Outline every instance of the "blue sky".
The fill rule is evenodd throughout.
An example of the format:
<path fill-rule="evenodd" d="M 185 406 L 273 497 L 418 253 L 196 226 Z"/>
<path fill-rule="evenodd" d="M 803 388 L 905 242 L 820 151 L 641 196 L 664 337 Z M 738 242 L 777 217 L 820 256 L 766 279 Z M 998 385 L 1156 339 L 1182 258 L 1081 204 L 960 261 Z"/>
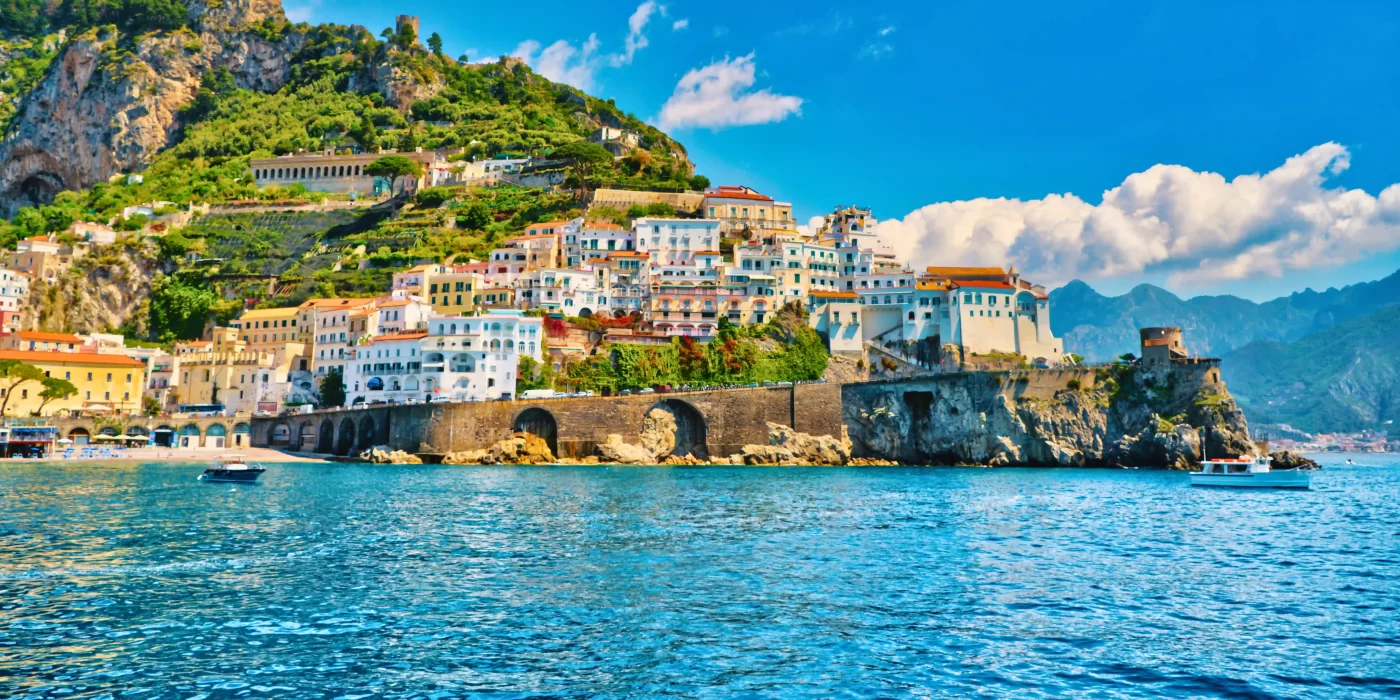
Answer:
<path fill-rule="evenodd" d="M 1092 3 L 913 2 L 880 4 L 768 2 L 743 5 L 681 2 L 651 3 L 384 3 L 288 0 L 289 15 L 310 21 L 362 24 L 378 32 L 400 11 L 421 16 L 423 33 L 439 32 L 450 54 L 484 57 L 523 52 L 537 69 L 569 80 L 643 118 L 662 124 L 688 147 L 699 170 L 717 183 L 747 184 L 794 204 L 800 220 L 847 202 L 873 206 L 916 263 L 1010 260 L 1052 284 L 1082 276 L 1109 293 L 1149 280 L 1183 294 L 1232 293 L 1254 299 L 1377 278 L 1400 267 L 1400 188 L 1381 196 L 1400 176 L 1400 13 L 1384 3 Z M 1299 154 L 1306 156 L 1262 181 L 1226 182 L 1240 175 L 1274 171 Z M 1136 173 L 1133 184 L 1106 206 L 1103 193 Z M 677 92 L 688 73 L 695 77 L 700 89 Z"/>

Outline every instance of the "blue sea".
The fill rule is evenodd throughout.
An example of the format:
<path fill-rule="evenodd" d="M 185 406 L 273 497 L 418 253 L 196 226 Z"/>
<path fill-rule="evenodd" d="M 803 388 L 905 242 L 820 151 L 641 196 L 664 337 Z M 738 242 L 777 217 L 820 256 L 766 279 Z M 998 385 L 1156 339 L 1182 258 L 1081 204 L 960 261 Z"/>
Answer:
<path fill-rule="evenodd" d="M 196 466 L 2 465 L 0 475 L 0 696 L 42 698 L 1002 698 L 1371 698 L 1400 696 L 1400 459 L 1357 454 L 1355 467 L 1332 455 L 1308 493 L 1191 489 L 1183 473 L 1089 470 L 730 468 L 509 468 L 277 465 L 255 487 L 200 483 Z"/>

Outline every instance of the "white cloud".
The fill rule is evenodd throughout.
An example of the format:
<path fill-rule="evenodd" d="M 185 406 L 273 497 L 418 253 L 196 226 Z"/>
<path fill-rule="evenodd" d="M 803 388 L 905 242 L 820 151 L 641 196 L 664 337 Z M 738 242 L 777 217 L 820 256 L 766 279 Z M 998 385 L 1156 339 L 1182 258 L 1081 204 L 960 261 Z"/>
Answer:
<path fill-rule="evenodd" d="M 825 217 L 815 215 L 810 217 L 808 223 L 797 226 L 797 230 L 804 236 L 811 236 L 817 234 L 825 223 Z"/>
<path fill-rule="evenodd" d="M 675 21 L 672 24 L 672 31 L 680 31 L 689 27 L 691 21 L 687 18 L 683 18 Z"/>
<path fill-rule="evenodd" d="M 1392 184 L 1375 196 L 1363 191 L 1328 186 L 1328 179 L 1347 169 L 1351 153 L 1338 143 L 1325 143 L 1291 158 L 1271 172 L 1237 176 L 1231 181 L 1216 173 L 1198 172 L 1179 165 L 1157 165 L 1127 177 L 1122 184 L 1104 193 L 1102 204 L 1092 205 L 1071 194 L 1051 195 L 1039 200 L 981 199 L 930 204 L 901 219 L 881 223 L 879 233 L 918 267 L 932 264 L 1015 265 L 1033 279 L 1052 285 L 1074 278 L 1100 278 L 1163 272 L 1172 287 L 1282 275 L 1290 271 L 1345 264 L 1400 247 L 1400 184 Z"/>
<path fill-rule="evenodd" d="M 541 50 L 541 43 L 532 39 L 521 43 L 511 55 L 527 62 L 532 68 L 551 81 L 562 82 L 584 90 L 589 90 L 593 86 L 597 70 L 602 66 L 596 54 L 600 44 L 596 34 L 591 34 L 586 42 L 577 48 L 565 40 L 560 40 Z"/>
<path fill-rule="evenodd" d="M 858 58 L 873 60 L 879 60 L 890 57 L 894 52 L 894 46 L 887 38 L 898 30 L 893 25 L 883 27 L 877 31 L 875 38 L 865 43 L 857 54 Z"/>
<path fill-rule="evenodd" d="M 645 0 L 628 19 L 629 31 L 624 41 L 624 53 L 611 55 L 608 60 L 613 67 L 620 67 L 626 65 L 630 65 L 637 51 L 648 46 L 649 42 L 647 38 L 643 33 L 653 14 L 659 13 L 664 17 L 666 13 L 666 7 L 659 5 L 653 0 Z"/>
<path fill-rule="evenodd" d="M 718 128 L 779 122 L 794 114 L 800 115 L 802 98 L 776 94 L 767 89 L 752 91 L 755 80 L 754 53 L 746 56 L 718 61 L 702 68 L 691 70 L 681 78 L 673 94 L 663 106 L 656 123 L 664 129 L 691 127 Z"/>
<path fill-rule="evenodd" d="M 289 21 L 295 23 L 306 22 L 310 22 L 316 11 L 321 6 L 321 0 L 301 0 L 300 2 L 287 6 L 284 13 Z"/>

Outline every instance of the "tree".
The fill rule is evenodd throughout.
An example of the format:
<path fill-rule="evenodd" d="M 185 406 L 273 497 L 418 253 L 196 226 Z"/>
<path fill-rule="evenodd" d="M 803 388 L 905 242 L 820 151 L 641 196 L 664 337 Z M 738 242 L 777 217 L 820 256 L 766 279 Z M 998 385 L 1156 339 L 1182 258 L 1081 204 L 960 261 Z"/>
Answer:
<path fill-rule="evenodd" d="M 601 145 L 585 141 L 576 141 L 559 147 L 552 152 L 551 157 L 568 162 L 570 168 L 580 181 L 581 195 L 586 198 L 588 190 L 588 179 L 601 170 L 613 163 L 613 156 Z"/>
<path fill-rule="evenodd" d="M 439 33 L 433 32 L 428 39 L 427 43 L 433 54 L 439 57 L 443 57 L 443 43 Z"/>
<path fill-rule="evenodd" d="M 423 171 L 421 165 L 416 161 L 401 155 L 389 155 L 377 159 L 364 168 L 364 173 L 369 176 L 388 178 L 390 183 L 390 194 L 394 192 L 396 184 L 400 179 L 406 176 L 419 177 Z"/>
<path fill-rule="evenodd" d="M 57 400 L 65 400 L 78 393 L 78 388 L 69 381 L 54 377 L 45 377 L 40 381 L 44 387 L 39 396 L 42 400 L 35 412 L 38 415 L 42 415 L 44 407 L 51 402 Z"/>
<path fill-rule="evenodd" d="M 149 417 L 154 417 L 159 415 L 162 410 L 159 400 L 150 395 L 143 396 L 143 413 Z"/>
<path fill-rule="evenodd" d="M 703 191 L 710 187 L 711 183 L 709 179 L 702 175 L 696 175 L 690 178 L 689 183 L 691 189 L 697 191 Z"/>
<path fill-rule="evenodd" d="M 321 409 L 344 406 L 346 399 L 345 383 L 340 368 L 331 368 L 320 382 Z"/>
<path fill-rule="evenodd" d="M 406 23 L 400 26 L 393 39 L 400 49 L 406 50 L 413 46 L 417 41 L 417 35 L 411 24 Z"/>
<path fill-rule="evenodd" d="M 491 215 L 489 207 L 483 202 L 473 201 L 466 205 L 458 216 L 458 226 L 467 230 L 476 231 L 484 230 L 491 222 Z"/>
<path fill-rule="evenodd" d="M 16 360 L 0 360 L 0 388 L 3 388 L 3 399 L 0 399 L 0 416 L 4 415 L 10 400 L 18 387 L 26 383 L 41 381 L 45 378 L 43 371 L 33 365 L 29 365 Z"/>
<path fill-rule="evenodd" d="M 416 131 L 416 126 L 410 126 L 407 130 L 403 131 L 398 142 L 398 151 L 406 153 L 414 152 L 420 143 Z"/>
<path fill-rule="evenodd" d="M 364 115 L 361 119 L 359 126 L 350 133 L 350 136 L 359 144 L 361 148 L 367 152 L 377 152 L 379 148 L 378 144 L 379 132 L 373 121 L 368 115 Z"/>

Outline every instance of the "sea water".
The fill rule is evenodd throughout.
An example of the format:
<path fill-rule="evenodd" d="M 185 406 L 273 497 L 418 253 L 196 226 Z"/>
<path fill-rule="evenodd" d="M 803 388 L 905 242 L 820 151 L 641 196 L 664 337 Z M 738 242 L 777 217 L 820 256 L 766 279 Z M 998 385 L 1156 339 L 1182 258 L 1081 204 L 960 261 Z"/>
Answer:
<path fill-rule="evenodd" d="M 0 480 L 0 696 L 41 698 L 398 697 L 586 698 L 1157 697 L 1394 697 L 1400 682 L 1400 459 L 1355 455 L 1356 467 L 1334 457 L 1306 493 L 1192 489 L 1185 474 L 1155 471 L 757 468 L 515 468 L 276 465 L 254 486 L 200 483 L 198 466 L 2 465 Z"/>

